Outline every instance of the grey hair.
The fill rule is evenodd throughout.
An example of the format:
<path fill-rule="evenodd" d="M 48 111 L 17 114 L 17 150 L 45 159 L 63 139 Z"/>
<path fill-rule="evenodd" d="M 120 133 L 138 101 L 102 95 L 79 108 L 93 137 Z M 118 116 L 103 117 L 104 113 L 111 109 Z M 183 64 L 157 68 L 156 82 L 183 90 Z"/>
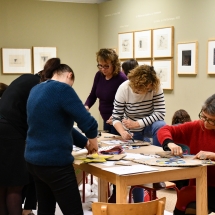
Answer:
<path fill-rule="evenodd" d="M 202 111 L 203 111 L 210 115 L 215 116 L 215 94 L 214 94 L 208 98 L 204 103 L 202 107 Z"/>

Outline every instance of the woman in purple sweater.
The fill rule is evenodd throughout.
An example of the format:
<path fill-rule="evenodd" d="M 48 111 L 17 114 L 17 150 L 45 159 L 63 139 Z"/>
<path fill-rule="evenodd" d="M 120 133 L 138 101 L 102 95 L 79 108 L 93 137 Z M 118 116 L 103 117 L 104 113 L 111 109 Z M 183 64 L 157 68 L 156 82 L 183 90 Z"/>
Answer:
<path fill-rule="evenodd" d="M 90 94 L 87 99 L 85 103 L 85 106 L 88 111 L 92 106 L 93 106 L 97 99 L 98 97 L 99 101 L 99 110 L 102 117 L 104 121 L 103 128 L 103 129 L 108 131 L 110 133 L 114 134 L 118 134 L 118 133 L 115 129 L 112 124 L 112 120 L 110 120 L 111 114 L 112 116 L 113 104 L 116 92 L 118 88 L 127 78 L 125 74 L 124 73 L 120 71 L 120 62 L 116 53 L 113 49 L 101 49 L 96 53 L 97 59 L 97 66 L 99 70 L 96 74 L 95 76 L 93 85 Z"/>

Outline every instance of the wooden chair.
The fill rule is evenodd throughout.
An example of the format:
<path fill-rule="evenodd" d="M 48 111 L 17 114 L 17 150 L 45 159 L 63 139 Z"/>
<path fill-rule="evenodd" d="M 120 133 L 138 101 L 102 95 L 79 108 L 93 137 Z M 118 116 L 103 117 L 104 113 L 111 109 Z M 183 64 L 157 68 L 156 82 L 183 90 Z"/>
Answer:
<path fill-rule="evenodd" d="M 163 215 L 165 207 L 166 199 L 165 197 L 158 199 L 153 201 L 140 203 L 130 203 L 132 204 L 126 203 L 106 203 L 100 202 L 92 203 L 92 209 L 93 215 L 144 215 Z"/>

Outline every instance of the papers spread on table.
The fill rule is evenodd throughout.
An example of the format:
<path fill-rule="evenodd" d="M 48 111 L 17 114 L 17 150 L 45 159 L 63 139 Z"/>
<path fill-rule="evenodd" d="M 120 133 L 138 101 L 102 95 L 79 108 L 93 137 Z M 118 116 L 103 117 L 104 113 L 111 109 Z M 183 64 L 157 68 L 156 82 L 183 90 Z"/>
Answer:
<path fill-rule="evenodd" d="M 123 175 L 139 173 L 146 172 L 158 171 L 159 170 L 155 168 L 150 166 L 140 165 L 133 165 L 131 166 L 120 166 L 108 168 L 102 168 L 103 170 L 111 172 L 119 175 Z"/>
<path fill-rule="evenodd" d="M 102 140 L 101 142 L 106 144 L 109 145 L 119 145 L 127 142 L 120 140 Z"/>

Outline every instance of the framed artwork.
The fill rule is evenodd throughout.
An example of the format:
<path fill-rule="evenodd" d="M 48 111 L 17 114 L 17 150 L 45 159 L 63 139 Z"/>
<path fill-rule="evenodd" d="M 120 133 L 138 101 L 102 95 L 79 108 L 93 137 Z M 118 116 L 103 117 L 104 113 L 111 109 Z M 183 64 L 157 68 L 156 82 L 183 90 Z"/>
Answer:
<path fill-rule="evenodd" d="M 140 31 L 134 32 L 134 58 L 151 58 L 151 48 L 152 50 L 151 41 L 151 30 L 146 30 L 144 31 Z"/>
<path fill-rule="evenodd" d="M 161 85 L 162 88 L 168 90 L 172 90 L 173 88 L 173 60 L 171 59 L 167 60 L 154 60 L 153 63 L 154 69 L 156 72 L 158 77 L 159 77 Z"/>
<path fill-rule="evenodd" d="M 140 65 L 144 65 L 145 64 L 151 66 L 152 65 L 152 61 L 150 60 L 138 60 L 138 64 Z"/>
<path fill-rule="evenodd" d="M 2 73 L 5 74 L 23 74 L 32 73 L 31 51 L 31 49 L 18 49 L 6 48 L 2 48 Z"/>
<path fill-rule="evenodd" d="M 156 58 L 173 57 L 174 37 L 174 28 L 172 27 L 165 27 L 167 28 L 163 28 L 153 29 L 153 57 Z"/>
<path fill-rule="evenodd" d="M 210 39 L 212 40 L 208 40 L 208 44 L 207 57 L 207 73 L 210 74 L 215 74 L 215 39 Z"/>
<path fill-rule="evenodd" d="M 34 70 L 34 74 L 38 73 L 39 71 L 43 70 L 44 66 L 48 59 L 53 58 L 57 56 L 57 52 L 56 47 L 33 47 L 33 54 Z"/>
<path fill-rule="evenodd" d="M 179 43 L 177 45 L 177 66 L 177 73 L 180 74 L 197 74 L 197 70 L 198 60 L 197 62 L 198 56 L 197 58 L 198 45 L 197 41 L 193 41 L 195 42 Z"/>
<path fill-rule="evenodd" d="M 118 36 L 118 50 L 119 58 L 124 59 L 128 59 L 133 58 L 133 32 L 129 32 L 127 33 L 119 33 Z"/>

